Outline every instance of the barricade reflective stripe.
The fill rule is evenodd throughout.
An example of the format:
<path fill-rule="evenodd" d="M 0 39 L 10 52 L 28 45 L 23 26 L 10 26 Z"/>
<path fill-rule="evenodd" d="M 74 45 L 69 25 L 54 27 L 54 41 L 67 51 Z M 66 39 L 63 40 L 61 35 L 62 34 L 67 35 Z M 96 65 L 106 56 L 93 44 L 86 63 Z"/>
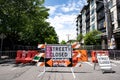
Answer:
<path fill-rule="evenodd" d="M 45 44 L 38 44 L 38 48 L 45 48 Z"/>
<path fill-rule="evenodd" d="M 41 67 L 39 66 L 45 66 L 45 63 L 43 62 L 38 62 L 37 65 L 37 66 Z"/>
<path fill-rule="evenodd" d="M 73 50 L 74 49 L 76 49 L 80 48 L 80 44 L 78 42 L 74 42 L 72 45 Z"/>
<path fill-rule="evenodd" d="M 88 60 L 87 51 L 85 50 L 74 50 L 73 53 L 72 59 L 73 65 L 73 67 L 81 67 L 81 62 L 89 61 Z"/>
<path fill-rule="evenodd" d="M 37 62 L 37 66 L 45 66 L 45 61 L 44 63 L 45 59 L 45 53 L 41 53 L 37 54 L 34 58 L 33 61 Z"/>

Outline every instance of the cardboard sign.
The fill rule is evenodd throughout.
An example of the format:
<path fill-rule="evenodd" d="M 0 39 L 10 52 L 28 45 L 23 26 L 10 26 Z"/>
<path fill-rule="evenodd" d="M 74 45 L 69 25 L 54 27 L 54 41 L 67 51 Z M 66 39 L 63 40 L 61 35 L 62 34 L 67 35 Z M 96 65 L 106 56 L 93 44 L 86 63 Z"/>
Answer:
<path fill-rule="evenodd" d="M 112 69 L 108 55 L 102 54 L 97 53 L 97 57 L 99 65 L 102 70 L 111 70 Z"/>
<path fill-rule="evenodd" d="M 72 66 L 72 50 L 71 45 L 61 45 L 57 44 L 59 45 L 55 44 L 57 45 L 52 45 L 48 44 L 47 46 L 46 44 L 46 54 L 45 59 L 46 57 L 45 62 L 45 66 L 48 67 L 63 67 Z"/>

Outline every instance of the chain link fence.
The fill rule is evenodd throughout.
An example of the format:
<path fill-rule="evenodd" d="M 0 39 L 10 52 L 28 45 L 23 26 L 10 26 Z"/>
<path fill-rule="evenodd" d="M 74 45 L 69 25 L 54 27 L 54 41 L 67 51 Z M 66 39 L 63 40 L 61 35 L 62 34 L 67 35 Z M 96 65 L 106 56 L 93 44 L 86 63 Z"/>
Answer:
<path fill-rule="evenodd" d="M 79 48 L 82 49 L 83 49 L 87 50 L 88 54 L 88 57 L 91 57 L 91 51 L 94 50 L 108 50 L 109 51 L 109 55 L 110 59 L 119 60 L 120 60 L 120 50 L 111 49 L 107 49 L 107 45 L 103 46 L 99 45 L 83 45 Z"/>
<path fill-rule="evenodd" d="M 17 50 L 38 50 L 37 47 L 33 46 L 25 46 L 17 45 L 19 46 L 14 46 L 14 50 L 6 50 L 0 51 L 0 58 L 3 59 L 15 59 L 15 58 L 17 54 Z M 103 46 L 97 45 L 88 45 L 84 46 L 81 46 L 80 50 L 81 49 L 87 50 L 88 56 L 89 57 L 91 57 L 91 51 L 94 50 L 108 50 L 109 52 L 109 56 L 111 59 L 120 60 L 120 50 L 112 50 L 104 49 L 100 48 Z"/>

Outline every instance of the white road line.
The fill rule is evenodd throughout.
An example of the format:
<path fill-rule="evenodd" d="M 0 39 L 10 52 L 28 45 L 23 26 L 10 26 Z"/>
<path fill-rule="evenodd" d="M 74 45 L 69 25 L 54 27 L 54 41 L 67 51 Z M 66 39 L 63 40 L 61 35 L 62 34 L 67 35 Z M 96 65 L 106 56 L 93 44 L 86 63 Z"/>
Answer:
<path fill-rule="evenodd" d="M 39 77 L 45 73 L 45 70 L 46 70 L 50 69 L 48 68 L 46 69 L 38 75 L 37 77 Z"/>
<path fill-rule="evenodd" d="M 93 67 L 94 65 L 93 64 L 89 62 L 84 62 Z"/>
<path fill-rule="evenodd" d="M 76 77 L 74 72 L 72 67 L 71 70 L 71 71 L 75 80 Z"/>
<path fill-rule="evenodd" d="M 42 72 L 37 76 L 39 77 L 45 73 L 45 71 L 43 72 Z"/>

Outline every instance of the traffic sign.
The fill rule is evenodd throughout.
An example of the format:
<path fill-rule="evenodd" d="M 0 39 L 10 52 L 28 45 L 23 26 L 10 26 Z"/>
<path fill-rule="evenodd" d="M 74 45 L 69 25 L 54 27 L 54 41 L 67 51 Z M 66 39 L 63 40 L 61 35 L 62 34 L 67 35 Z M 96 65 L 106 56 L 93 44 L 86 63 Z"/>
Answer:
<path fill-rule="evenodd" d="M 108 55 L 104 54 L 101 54 L 97 53 L 97 57 L 100 68 L 102 71 L 102 72 L 111 71 L 112 71 L 112 68 Z"/>
<path fill-rule="evenodd" d="M 48 67 L 71 67 L 72 65 L 72 49 L 71 45 L 65 45 L 53 44 L 50 44 L 46 45 L 46 51 L 45 62 L 45 66 Z"/>

